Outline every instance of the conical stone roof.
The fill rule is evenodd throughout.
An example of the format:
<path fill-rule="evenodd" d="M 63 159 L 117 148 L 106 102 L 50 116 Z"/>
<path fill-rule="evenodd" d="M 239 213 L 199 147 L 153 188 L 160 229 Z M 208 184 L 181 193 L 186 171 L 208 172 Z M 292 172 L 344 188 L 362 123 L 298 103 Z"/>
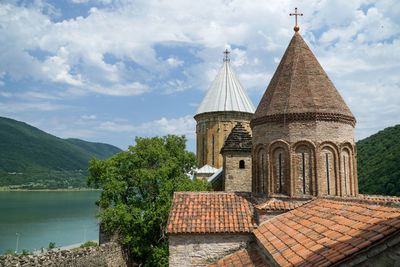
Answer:
<path fill-rule="evenodd" d="M 229 111 L 236 111 L 241 112 L 254 113 L 255 108 L 252 103 L 238 79 L 232 69 L 230 65 L 229 60 L 225 60 L 215 79 L 212 83 L 206 95 L 197 110 L 195 116 L 199 114 L 208 112 Z"/>
<path fill-rule="evenodd" d="M 239 121 L 232 130 L 225 141 L 225 142 L 221 150 L 221 154 L 222 153 L 229 151 L 243 151 L 250 152 L 252 147 L 252 138 L 248 132 L 242 125 Z"/>
<path fill-rule="evenodd" d="M 323 69 L 299 33 L 296 31 L 264 95 L 261 100 L 251 121 L 251 127 L 267 122 L 317 120 L 338 121 L 355 125 L 356 119 Z"/>

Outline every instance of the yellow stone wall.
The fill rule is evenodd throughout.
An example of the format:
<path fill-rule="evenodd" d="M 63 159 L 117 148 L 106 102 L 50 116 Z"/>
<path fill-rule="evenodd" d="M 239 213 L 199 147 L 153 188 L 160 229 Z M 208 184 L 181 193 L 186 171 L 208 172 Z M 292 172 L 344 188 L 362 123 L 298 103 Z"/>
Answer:
<path fill-rule="evenodd" d="M 197 141 L 196 142 L 196 152 L 199 168 L 207 164 L 216 168 L 222 167 L 223 161 L 220 151 L 226 139 L 234 126 L 239 122 L 241 122 L 244 128 L 251 134 L 251 129 L 249 124 L 252 114 L 248 113 L 233 111 L 226 111 L 222 112 L 210 112 L 199 114 L 194 117 L 197 123 L 196 130 Z M 213 147 L 213 136 L 214 138 L 214 150 Z M 214 156 L 214 163 L 213 160 L 213 154 Z"/>

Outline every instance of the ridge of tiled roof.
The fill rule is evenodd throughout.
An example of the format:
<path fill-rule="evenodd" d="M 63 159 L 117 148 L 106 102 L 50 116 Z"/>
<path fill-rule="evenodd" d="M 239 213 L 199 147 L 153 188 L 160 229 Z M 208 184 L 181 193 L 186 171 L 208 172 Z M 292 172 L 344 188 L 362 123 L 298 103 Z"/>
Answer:
<path fill-rule="evenodd" d="M 250 152 L 252 147 L 252 138 L 247 130 L 244 128 L 240 122 L 238 122 L 231 131 L 224 143 L 224 144 L 221 150 L 221 153 L 228 151 L 246 151 Z"/>
<path fill-rule="evenodd" d="M 256 227 L 256 223 L 253 217 L 254 213 L 253 207 L 242 194 L 238 193 L 218 192 L 175 192 L 170 211 L 167 227 L 167 234 L 179 234 L 190 233 L 194 234 L 215 233 L 250 233 Z"/>
<path fill-rule="evenodd" d="M 199 114 L 210 112 L 229 111 L 234 111 L 250 113 L 254 113 L 255 109 L 250 99 L 247 94 L 231 67 L 229 61 L 225 60 L 215 79 L 212 83 L 205 96 L 198 108 L 196 112 L 195 116 Z"/>
<path fill-rule="evenodd" d="M 373 245 L 393 236 L 400 232 L 400 208 L 348 201 L 318 198 L 298 208 L 270 219 L 253 231 L 259 245 L 267 251 L 278 265 L 283 266 L 303 265 L 326 266 L 340 262 L 356 254 L 369 249 Z"/>
<path fill-rule="evenodd" d="M 373 195 L 368 195 L 360 194 L 357 196 L 324 196 L 320 198 L 336 200 L 340 201 L 349 202 L 367 203 L 372 204 L 389 206 L 400 207 L 400 197 L 396 196 Z"/>
<path fill-rule="evenodd" d="M 302 201 L 296 200 L 285 200 L 273 198 L 272 198 L 267 201 L 256 205 L 255 204 L 255 208 L 258 210 L 281 210 L 286 211 L 295 209 L 311 201 L 312 200 L 300 200 Z"/>
<path fill-rule="evenodd" d="M 281 60 L 281 61 L 262 98 L 251 121 L 252 126 L 272 121 L 326 120 L 340 121 L 354 125 L 356 121 L 354 116 L 306 43 L 297 31 L 292 38 Z"/>
<path fill-rule="evenodd" d="M 242 266 L 251 267 L 269 267 L 270 265 L 266 263 L 260 253 L 256 248 L 252 247 L 248 247 L 231 255 L 224 258 L 220 260 L 217 263 L 213 264 L 207 266 L 210 267 L 238 267 Z"/>

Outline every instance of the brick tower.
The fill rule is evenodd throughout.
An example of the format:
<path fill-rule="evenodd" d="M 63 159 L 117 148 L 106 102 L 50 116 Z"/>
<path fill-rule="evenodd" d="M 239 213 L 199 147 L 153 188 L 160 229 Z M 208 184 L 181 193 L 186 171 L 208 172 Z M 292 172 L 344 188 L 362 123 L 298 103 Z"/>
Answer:
<path fill-rule="evenodd" d="M 228 192 L 234 192 L 238 191 L 247 192 L 251 192 L 252 183 L 251 179 L 252 169 L 251 155 L 252 143 L 252 138 L 246 129 L 245 129 L 239 121 L 231 131 L 221 150 L 221 154 L 223 158 L 223 186 L 222 190 Z"/>
<path fill-rule="evenodd" d="M 241 122 L 246 129 L 250 132 L 250 120 L 254 112 L 254 106 L 231 68 L 228 55 L 230 53 L 226 50 L 223 64 L 207 93 L 196 112 L 194 117 L 197 123 L 196 128 L 196 134 L 197 138 L 196 147 L 196 151 L 199 168 L 207 164 L 216 168 L 222 167 L 222 158 L 220 152 L 225 140 L 237 122 Z"/>
<path fill-rule="evenodd" d="M 253 149 L 252 153 L 253 163 L 253 191 L 265 193 L 270 196 L 279 195 L 286 195 L 292 197 L 327 196 L 354 196 L 358 194 L 358 187 L 356 161 L 356 149 L 354 141 L 354 128 L 356 119 L 323 69 L 299 33 L 297 24 L 294 35 L 251 121 L 253 140 Z"/>

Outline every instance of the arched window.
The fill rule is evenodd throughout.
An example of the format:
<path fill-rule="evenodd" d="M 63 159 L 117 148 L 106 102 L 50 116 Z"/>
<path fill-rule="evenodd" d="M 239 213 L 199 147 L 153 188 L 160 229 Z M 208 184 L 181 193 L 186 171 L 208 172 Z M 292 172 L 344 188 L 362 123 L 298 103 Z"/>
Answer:
<path fill-rule="evenodd" d="M 336 181 L 335 160 L 335 155 L 333 150 L 329 147 L 326 147 L 322 149 L 321 157 L 323 166 L 324 173 L 322 182 L 323 192 L 324 190 L 327 195 L 337 195 L 336 185 Z"/>
<path fill-rule="evenodd" d="M 212 135 L 212 166 L 215 166 L 214 149 L 214 135 Z"/>
<path fill-rule="evenodd" d="M 347 149 L 346 149 L 342 151 L 342 161 L 343 175 L 344 191 L 344 195 L 350 195 L 352 194 L 351 174 L 350 154 Z"/>
<path fill-rule="evenodd" d="M 288 160 L 287 162 L 288 157 L 287 152 L 281 147 L 274 150 L 272 156 L 273 177 L 274 189 L 273 189 L 275 193 L 288 194 L 289 190 L 288 171 L 289 171 Z"/>
<path fill-rule="evenodd" d="M 260 192 L 265 193 L 266 191 L 266 182 L 267 176 L 266 165 L 265 160 L 266 162 L 266 154 L 264 150 L 260 150 L 258 154 L 257 167 L 257 173 L 256 188 L 256 192 Z"/>
<path fill-rule="evenodd" d="M 245 161 L 244 160 L 240 160 L 239 163 L 239 168 L 241 169 L 245 169 Z"/>
<path fill-rule="evenodd" d="M 312 186 L 312 176 L 311 159 L 312 161 L 311 154 L 311 149 L 305 145 L 301 145 L 296 148 L 294 157 L 296 162 L 295 170 L 296 174 L 295 179 L 295 186 L 297 194 L 304 194 L 308 195 L 312 194 L 313 189 Z"/>

